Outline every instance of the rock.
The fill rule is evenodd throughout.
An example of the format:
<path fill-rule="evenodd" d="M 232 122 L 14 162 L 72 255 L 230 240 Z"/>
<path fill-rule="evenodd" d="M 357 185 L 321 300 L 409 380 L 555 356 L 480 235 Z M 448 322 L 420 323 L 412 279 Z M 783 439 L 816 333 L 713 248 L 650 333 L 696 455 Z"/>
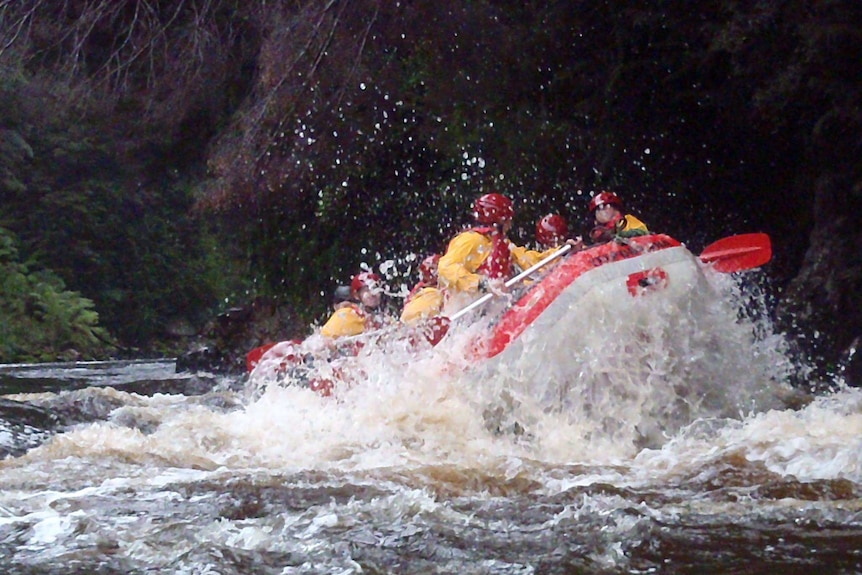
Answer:
<path fill-rule="evenodd" d="M 176 372 L 196 372 L 200 371 L 211 372 L 220 372 L 228 370 L 230 366 L 223 353 L 212 344 L 201 344 L 179 356 L 176 361 Z"/>
<path fill-rule="evenodd" d="M 778 308 L 778 315 L 787 332 L 794 336 L 803 354 L 819 372 L 820 376 L 828 379 L 838 374 L 843 364 L 845 372 L 859 370 L 857 354 L 850 351 L 862 336 L 862 307 L 858 306 L 859 294 L 862 290 L 862 231 L 857 222 L 862 206 L 861 186 L 838 174 L 825 174 L 818 178 L 815 188 L 815 226 L 799 273 L 790 283 Z"/>
<path fill-rule="evenodd" d="M 220 314 L 206 325 L 190 349 L 177 359 L 177 371 L 206 371 L 218 373 L 245 373 L 245 356 L 251 350 L 263 344 L 301 337 L 305 327 L 300 325 L 293 312 L 290 308 L 271 299 L 257 298 L 247 306 L 231 308 Z"/>
<path fill-rule="evenodd" d="M 862 336 L 858 336 L 847 350 L 846 356 L 842 364 L 843 375 L 845 380 L 848 385 L 856 387 L 862 387 Z"/>

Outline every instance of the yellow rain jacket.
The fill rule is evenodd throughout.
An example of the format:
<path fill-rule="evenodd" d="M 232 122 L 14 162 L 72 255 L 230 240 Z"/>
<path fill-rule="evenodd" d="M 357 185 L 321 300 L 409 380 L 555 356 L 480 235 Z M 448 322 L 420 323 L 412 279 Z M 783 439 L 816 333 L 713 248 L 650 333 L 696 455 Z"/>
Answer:
<path fill-rule="evenodd" d="M 477 293 L 482 276 L 476 272 L 488 257 L 493 249 L 493 240 L 484 234 L 474 230 L 469 230 L 459 234 L 450 241 L 446 252 L 440 259 L 438 267 L 438 273 L 440 281 L 442 287 L 453 292 Z M 533 256 L 529 254 L 530 250 L 514 245 L 511 241 L 505 240 L 508 242 L 512 263 L 523 269 L 530 267 Z"/>
<path fill-rule="evenodd" d="M 444 300 L 442 291 L 438 288 L 434 286 L 422 287 L 414 293 L 408 296 L 400 317 L 401 321 L 408 325 L 414 325 L 421 320 L 438 315 L 443 307 Z"/>
<path fill-rule="evenodd" d="M 630 237 L 649 234 L 649 231 L 646 225 L 636 217 L 630 214 L 624 216 L 626 224 L 622 229 L 618 231 L 618 235 L 622 237 Z"/>
<path fill-rule="evenodd" d="M 523 271 L 542 261 L 560 249 L 560 247 L 554 247 L 544 251 L 540 252 L 534 250 L 530 250 L 524 247 L 512 245 L 511 252 L 519 268 Z"/>
<path fill-rule="evenodd" d="M 336 310 L 322 327 L 320 332 L 324 337 L 335 338 L 358 335 L 365 331 L 368 323 L 368 315 L 358 306 L 354 304 L 349 304 Z"/>

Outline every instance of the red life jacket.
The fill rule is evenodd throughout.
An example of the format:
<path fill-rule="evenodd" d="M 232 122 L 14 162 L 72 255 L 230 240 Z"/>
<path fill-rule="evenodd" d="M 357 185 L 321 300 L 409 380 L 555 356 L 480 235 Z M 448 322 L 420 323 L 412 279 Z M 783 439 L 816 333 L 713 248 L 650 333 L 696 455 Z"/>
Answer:
<path fill-rule="evenodd" d="M 597 224 L 590 233 L 591 238 L 594 242 L 603 243 L 612 240 L 620 229 L 624 229 L 627 221 L 624 215 L 621 216 L 603 224 Z M 622 228 L 618 228 L 619 222 L 623 222 Z"/>
<path fill-rule="evenodd" d="M 467 230 L 479 233 L 490 239 L 492 243 L 491 252 L 481 265 L 477 268 L 476 272 L 492 279 L 507 278 L 512 275 L 512 266 L 509 240 L 497 229 L 493 227 L 478 227 Z"/>

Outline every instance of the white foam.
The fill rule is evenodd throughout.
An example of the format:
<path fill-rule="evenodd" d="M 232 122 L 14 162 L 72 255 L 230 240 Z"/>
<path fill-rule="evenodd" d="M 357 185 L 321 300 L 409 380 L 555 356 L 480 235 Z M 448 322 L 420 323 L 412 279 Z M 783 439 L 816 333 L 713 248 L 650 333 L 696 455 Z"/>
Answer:
<path fill-rule="evenodd" d="M 206 473 L 228 470 L 267 470 L 284 474 L 302 470 L 352 472 L 444 465 L 462 466 L 508 477 L 533 473 L 548 479 L 545 469 L 576 464 L 604 467 L 618 465 L 670 470 L 679 461 L 708 457 L 713 446 L 698 441 L 687 426 L 696 420 L 722 421 L 724 439 L 732 444 L 737 422 L 744 422 L 754 442 L 759 424 L 765 433 L 779 421 L 815 429 L 829 424 L 828 414 L 818 419 L 809 408 L 804 419 L 782 409 L 779 391 L 785 390 L 788 367 L 780 338 L 758 317 L 741 316 L 728 292 L 742 299 L 742 290 L 725 276 L 714 275 L 712 289 L 672 301 L 647 299 L 620 312 L 596 299 L 566 311 L 571 328 L 567 337 L 544 338 L 528 333 L 520 343 L 523 353 L 505 364 L 477 365 L 464 350 L 486 326 L 484 318 L 466 327 L 456 326 L 438 347 L 415 352 L 396 342 L 381 350 L 367 345 L 357 357 L 343 359 L 343 369 L 351 376 L 335 388 L 333 397 L 323 397 L 272 372 L 249 383 L 255 390 L 243 409 L 225 414 L 173 396 L 137 397 L 116 421 L 85 425 L 56 437 L 29 457 L 52 459 L 75 457 Z M 818 473 L 856 475 L 849 450 L 835 452 L 836 469 L 824 468 L 819 456 L 808 462 L 798 456 L 799 446 L 789 441 L 761 452 L 753 445 L 749 453 L 791 473 L 814 476 Z M 122 426 L 125 420 L 146 420 L 147 432 Z M 645 444 L 656 448 L 635 460 Z M 800 430 L 787 435 L 803 436 Z"/>

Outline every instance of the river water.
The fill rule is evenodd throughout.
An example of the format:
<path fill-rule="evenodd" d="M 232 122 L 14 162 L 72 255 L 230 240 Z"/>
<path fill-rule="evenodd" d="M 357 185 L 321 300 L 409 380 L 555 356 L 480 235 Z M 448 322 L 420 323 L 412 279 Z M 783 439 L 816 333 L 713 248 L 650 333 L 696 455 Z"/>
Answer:
<path fill-rule="evenodd" d="M 573 329 L 572 342 L 535 342 L 527 352 L 541 362 L 473 370 L 463 355 L 464 342 L 453 336 L 433 350 L 364 349 L 350 367 L 352 381 L 338 384 L 332 397 L 323 397 L 280 374 L 262 372 L 254 377 L 175 373 L 173 361 L 0 366 L 0 554 L 3 573 L 39 574 L 102 573 L 274 574 L 361 573 L 542 574 L 587 573 L 862 573 L 862 392 L 832 381 L 832 391 L 807 394 L 789 385 L 801 371 L 787 359 L 783 340 L 752 307 L 752 297 L 727 279 L 720 298 L 699 307 L 644 305 L 649 320 L 604 316 L 588 329 Z"/>

